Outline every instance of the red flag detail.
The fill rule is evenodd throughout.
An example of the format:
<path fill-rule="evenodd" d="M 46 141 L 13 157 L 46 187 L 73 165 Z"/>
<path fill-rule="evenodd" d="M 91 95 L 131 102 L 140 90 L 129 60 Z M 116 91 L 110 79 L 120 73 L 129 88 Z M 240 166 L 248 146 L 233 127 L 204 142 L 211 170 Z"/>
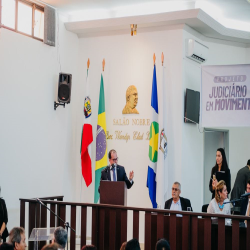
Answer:
<path fill-rule="evenodd" d="M 85 181 L 87 187 L 91 184 L 92 180 L 92 174 L 91 159 L 89 155 L 88 148 L 88 147 L 92 142 L 93 141 L 92 126 L 91 124 L 84 124 L 83 126 L 82 139 L 81 156 L 82 174 Z"/>

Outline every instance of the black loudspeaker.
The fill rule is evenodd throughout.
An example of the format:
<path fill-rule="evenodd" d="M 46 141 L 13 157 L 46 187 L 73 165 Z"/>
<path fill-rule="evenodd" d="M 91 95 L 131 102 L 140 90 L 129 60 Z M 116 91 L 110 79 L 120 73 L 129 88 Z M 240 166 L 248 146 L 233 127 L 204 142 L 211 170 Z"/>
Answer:
<path fill-rule="evenodd" d="M 58 91 L 58 101 L 62 103 L 70 103 L 71 92 L 72 76 L 71 74 L 61 73 L 59 73 Z"/>

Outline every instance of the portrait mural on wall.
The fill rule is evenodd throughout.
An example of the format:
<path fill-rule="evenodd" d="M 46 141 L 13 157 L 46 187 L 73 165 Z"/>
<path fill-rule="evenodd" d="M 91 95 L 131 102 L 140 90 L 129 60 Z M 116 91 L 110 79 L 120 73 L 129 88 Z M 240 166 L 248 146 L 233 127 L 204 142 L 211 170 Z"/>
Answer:
<path fill-rule="evenodd" d="M 138 94 L 137 89 L 134 85 L 130 85 L 132 86 L 129 86 L 126 92 L 126 104 L 123 110 L 122 109 L 122 114 L 139 114 L 138 110 L 136 108 L 138 101 Z"/>

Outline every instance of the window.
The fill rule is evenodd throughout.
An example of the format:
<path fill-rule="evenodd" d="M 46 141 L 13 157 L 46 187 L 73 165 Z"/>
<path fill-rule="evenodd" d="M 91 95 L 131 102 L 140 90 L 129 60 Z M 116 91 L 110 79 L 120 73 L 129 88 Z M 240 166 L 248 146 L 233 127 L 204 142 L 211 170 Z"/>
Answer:
<path fill-rule="evenodd" d="M 44 8 L 38 5 L 27 0 L 0 0 L 0 22 L 2 27 L 9 29 L 14 31 L 34 38 L 43 41 L 44 35 Z"/>

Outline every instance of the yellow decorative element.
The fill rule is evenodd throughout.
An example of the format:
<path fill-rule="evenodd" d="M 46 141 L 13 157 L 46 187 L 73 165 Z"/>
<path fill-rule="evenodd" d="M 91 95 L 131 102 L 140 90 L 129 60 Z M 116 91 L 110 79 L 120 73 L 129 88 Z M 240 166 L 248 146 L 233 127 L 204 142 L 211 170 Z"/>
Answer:
<path fill-rule="evenodd" d="M 151 125 L 152 127 L 152 136 L 150 140 L 149 145 L 151 146 L 152 150 L 152 155 L 151 159 L 153 159 L 154 158 L 155 150 L 157 153 L 158 149 L 158 134 L 160 133 L 155 133 L 155 129 L 153 124 Z"/>
<path fill-rule="evenodd" d="M 138 101 L 138 94 L 137 89 L 134 85 L 130 85 L 132 86 L 129 86 L 126 92 L 126 104 L 123 110 L 122 109 L 122 114 L 139 114 L 139 113 L 136 108 Z"/>
<path fill-rule="evenodd" d="M 90 63 L 90 61 L 88 57 L 87 65 L 87 69 L 89 69 Z"/>
<path fill-rule="evenodd" d="M 134 35 L 137 35 L 137 24 L 135 24 L 134 27 L 134 32 L 133 30 Z"/>
<path fill-rule="evenodd" d="M 137 35 L 137 24 L 130 24 L 131 34 L 131 36 L 136 35 Z"/>
<path fill-rule="evenodd" d="M 103 59 L 102 64 L 103 71 L 104 73 L 105 63 L 105 59 Z"/>
<path fill-rule="evenodd" d="M 153 60 L 155 66 L 156 57 L 154 52 L 153 59 Z"/>

